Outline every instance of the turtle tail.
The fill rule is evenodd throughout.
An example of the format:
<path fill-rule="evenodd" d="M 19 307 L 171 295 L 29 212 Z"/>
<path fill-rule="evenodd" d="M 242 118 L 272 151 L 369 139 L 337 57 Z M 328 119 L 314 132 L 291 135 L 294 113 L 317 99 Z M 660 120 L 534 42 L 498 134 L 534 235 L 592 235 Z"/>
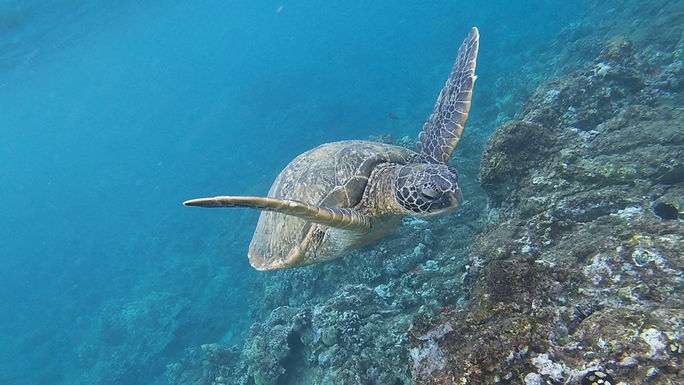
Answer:
<path fill-rule="evenodd" d="M 266 211 L 271 211 L 294 216 L 316 223 L 333 227 L 349 229 L 370 229 L 371 224 L 369 219 L 366 216 L 351 208 L 343 208 L 312 205 L 302 202 L 293 200 L 265 197 L 241 196 L 216 196 L 218 197 L 194 199 L 183 202 L 184 206 L 195 206 L 208 208 L 235 207 L 249 208 Z"/>

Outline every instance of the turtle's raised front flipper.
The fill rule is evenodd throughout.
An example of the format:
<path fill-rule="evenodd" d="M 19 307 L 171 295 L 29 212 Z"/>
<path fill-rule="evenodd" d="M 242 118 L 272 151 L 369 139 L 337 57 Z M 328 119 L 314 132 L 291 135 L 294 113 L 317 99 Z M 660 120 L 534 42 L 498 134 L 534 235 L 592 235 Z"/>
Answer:
<path fill-rule="evenodd" d="M 333 227 L 350 229 L 354 228 L 363 229 L 370 229 L 370 222 L 366 216 L 350 208 L 327 207 L 312 205 L 299 201 L 283 199 L 262 197 L 242 196 L 218 196 L 211 198 L 204 198 L 189 200 L 183 203 L 185 206 L 195 206 L 212 208 L 221 207 L 239 207 L 250 208 L 267 211 L 271 211 L 294 216 L 316 223 Z"/>
<path fill-rule="evenodd" d="M 446 163 L 461 137 L 467 120 L 471 104 L 472 89 L 476 78 L 475 71 L 479 42 L 479 34 L 477 28 L 473 27 L 459 49 L 457 58 L 452 69 L 451 73 L 439 95 L 433 111 L 428 120 L 424 125 L 417 144 L 418 150 L 425 160 L 432 163 Z"/>

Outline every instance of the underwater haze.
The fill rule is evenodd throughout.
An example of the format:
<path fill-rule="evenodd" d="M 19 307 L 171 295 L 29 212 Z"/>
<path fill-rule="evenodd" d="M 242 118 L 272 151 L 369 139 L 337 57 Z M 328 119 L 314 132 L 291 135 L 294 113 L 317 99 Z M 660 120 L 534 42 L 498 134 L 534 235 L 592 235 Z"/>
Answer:
<path fill-rule="evenodd" d="M 447 76 L 461 42 L 472 26 L 478 26 L 481 37 L 472 112 L 455 164 L 463 163 L 464 194 L 485 211 L 486 194 L 477 186 L 477 170 L 484 145 L 497 126 L 514 117 L 541 82 L 574 70 L 594 59 L 595 50 L 568 52 L 563 50 L 577 32 L 589 8 L 620 19 L 621 14 L 584 1 L 444 1 L 422 2 L 378 1 L 285 2 L 257 1 L 76 1 L 36 2 L 1 0 L 0 5 L 0 279 L 0 384 L 220 384 L 242 376 L 246 384 L 303 384 L 280 358 L 285 369 L 259 376 L 253 362 L 239 354 L 246 340 L 276 307 L 321 304 L 346 284 L 381 284 L 426 268 L 409 265 L 394 276 L 379 273 L 366 280 L 325 275 L 326 270 L 351 261 L 290 273 L 256 272 L 245 255 L 259 214 L 248 210 L 203 210 L 181 206 L 186 199 L 219 195 L 265 195 L 278 173 L 295 156 L 322 143 L 346 139 L 415 140 Z M 223 365 L 243 368 L 212 371 L 210 381 L 190 368 L 210 343 L 232 348 Z M 310 292 L 280 291 L 279 284 L 291 279 L 312 282 Z M 412 251 L 418 246 L 399 232 L 393 239 Z M 433 233 L 441 237 L 444 222 L 430 221 Z M 373 246 L 352 257 L 376 258 Z M 469 241 L 485 226 L 472 224 Z M 349 379 L 331 383 L 384 383 Z M 412 316 L 420 307 L 412 304 L 405 313 Z M 566 59 L 554 61 L 562 51 Z"/>

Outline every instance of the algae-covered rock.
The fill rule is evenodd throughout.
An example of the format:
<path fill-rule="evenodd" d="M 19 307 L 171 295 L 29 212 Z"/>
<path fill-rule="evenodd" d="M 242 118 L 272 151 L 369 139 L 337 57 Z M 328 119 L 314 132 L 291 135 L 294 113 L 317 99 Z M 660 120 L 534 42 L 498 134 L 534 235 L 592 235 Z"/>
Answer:
<path fill-rule="evenodd" d="M 516 120 L 505 123 L 489 139 L 481 162 L 480 179 L 499 218 L 469 249 L 470 268 L 465 283 L 473 286 L 465 308 L 444 315 L 417 317 L 411 334 L 413 348 L 414 377 L 417 384 L 581 384 L 585 376 L 600 372 L 622 383 L 676 383 L 683 375 L 681 361 L 681 325 L 684 318 L 684 225 L 680 217 L 683 180 L 678 173 L 684 154 L 684 109 L 681 96 L 647 71 L 649 59 L 624 36 L 608 42 L 599 57 L 586 68 L 540 86 Z"/>

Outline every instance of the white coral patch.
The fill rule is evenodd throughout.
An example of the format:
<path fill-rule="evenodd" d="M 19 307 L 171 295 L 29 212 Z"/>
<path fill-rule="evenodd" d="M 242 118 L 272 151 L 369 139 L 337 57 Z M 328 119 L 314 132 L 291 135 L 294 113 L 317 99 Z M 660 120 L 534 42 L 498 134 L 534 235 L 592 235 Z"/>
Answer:
<path fill-rule="evenodd" d="M 525 379 L 525 385 L 542 385 L 542 381 L 540 375 L 536 373 L 530 373 L 525 376 L 524 381 Z"/>
<path fill-rule="evenodd" d="M 592 281 L 594 285 L 598 285 L 604 278 L 608 278 L 612 276 L 613 272 L 611 268 L 607 262 L 607 258 L 600 254 L 596 254 L 592 260 L 592 264 L 591 264 L 583 268 L 584 275 Z"/>
<path fill-rule="evenodd" d="M 388 298 L 392 297 L 392 295 L 389 291 L 388 289 L 388 285 L 384 284 L 383 284 L 376 286 L 374 289 L 375 293 L 380 297 L 384 299 L 388 299 Z"/>
<path fill-rule="evenodd" d="M 640 335 L 640 338 L 644 340 L 651 348 L 648 354 L 653 358 L 657 358 L 664 355 L 663 353 L 666 347 L 664 335 L 658 330 L 653 328 L 649 328 L 644 330 Z"/>
<path fill-rule="evenodd" d="M 555 381 L 559 382 L 563 380 L 564 376 L 565 370 L 561 364 L 555 363 L 549 359 L 548 354 L 540 354 L 533 358 L 532 362 L 538 370 L 540 374 L 544 376 L 548 376 Z"/>
<path fill-rule="evenodd" d="M 428 377 L 432 372 L 444 369 L 445 363 L 442 351 L 434 340 L 429 340 L 420 348 L 410 348 L 409 353 L 413 362 L 412 369 L 412 374 L 414 379 Z"/>
<path fill-rule="evenodd" d="M 552 90 L 547 91 L 545 95 L 544 101 L 547 103 L 550 103 L 555 101 L 557 97 L 560 93 L 560 91 L 555 89 L 550 89 Z"/>
<path fill-rule="evenodd" d="M 644 210 L 640 207 L 634 206 L 630 206 L 623 209 L 617 211 L 617 213 L 611 213 L 610 215 L 619 217 L 619 218 L 627 220 L 631 219 L 636 216 L 642 213 L 643 211 Z"/>
<path fill-rule="evenodd" d="M 600 76 L 605 76 L 612 68 L 609 64 L 602 62 L 601 62 L 597 64 L 595 70 L 594 68 L 595 75 Z"/>

